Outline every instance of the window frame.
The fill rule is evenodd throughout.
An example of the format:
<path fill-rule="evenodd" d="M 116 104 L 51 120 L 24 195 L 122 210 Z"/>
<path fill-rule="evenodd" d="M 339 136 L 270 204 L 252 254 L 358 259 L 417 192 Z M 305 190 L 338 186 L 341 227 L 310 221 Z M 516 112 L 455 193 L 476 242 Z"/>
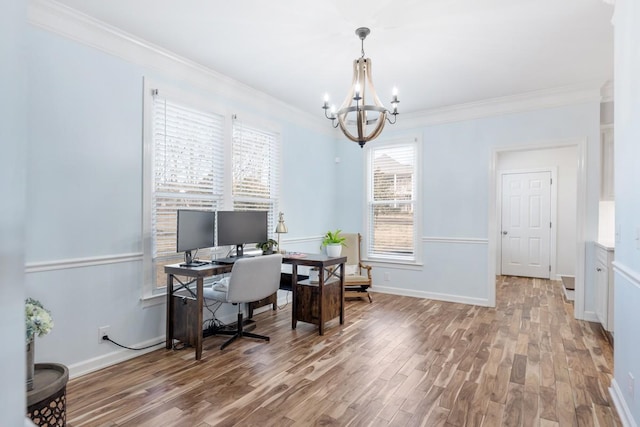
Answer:
<path fill-rule="evenodd" d="M 373 141 L 365 145 L 364 168 L 364 175 L 365 187 L 363 209 L 363 257 L 370 262 L 411 265 L 422 265 L 422 225 L 423 221 L 422 208 L 422 169 L 423 165 L 422 148 L 422 140 L 421 135 L 411 135 L 399 136 Z M 399 146 L 411 146 L 414 151 L 414 162 L 413 173 L 415 178 L 413 202 L 414 211 L 413 216 L 414 223 L 412 236 L 413 248 L 413 256 L 409 258 L 386 256 L 374 253 L 369 249 L 373 246 L 371 240 L 373 219 L 371 217 L 370 209 L 373 202 L 373 157 L 376 150 L 391 148 Z"/>
<path fill-rule="evenodd" d="M 223 118 L 222 152 L 223 156 L 222 162 L 225 167 L 225 177 L 223 181 L 222 196 L 221 201 L 223 208 L 226 204 L 226 180 L 227 148 L 230 143 L 230 115 L 228 111 L 214 102 L 195 94 L 145 77 L 143 81 L 143 185 L 142 217 L 143 275 L 142 300 L 166 294 L 166 284 L 155 283 L 156 270 L 154 267 L 153 248 L 154 241 L 153 226 L 154 205 L 153 201 L 154 189 L 154 150 L 155 146 L 153 130 L 154 90 L 158 90 L 162 97 L 175 101 L 191 108 L 219 115 Z"/>
<path fill-rule="evenodd" d="M 274 141 L 273 154 L 275 163 L 272 167 L 277 168 L 277 177 L 270 177 L 270 187 L 274 189 L 275 194 L 267 200 L 272 200 L 273 208 L 268 214 L 268 238 L 275 238 L 275 229 L 281 204 L 283 177 L 283 158 L 282 135 L 281 127 L 270 121 L 263 119 L 244 113 L 233 114 L 230 126 L 230 141 L 228 155 L 229 160 L 226 164 L 228 173 L 224 175 L 231 178 L 224 182 L 228 184 L 227 199 L 226 205 L 230 210 L 234 209 L 236 198 L 233 192 L 233 147 L 234 143 L 233 138 L 236 124 L 250 128 L 260 132 L 272 134 Z"/>

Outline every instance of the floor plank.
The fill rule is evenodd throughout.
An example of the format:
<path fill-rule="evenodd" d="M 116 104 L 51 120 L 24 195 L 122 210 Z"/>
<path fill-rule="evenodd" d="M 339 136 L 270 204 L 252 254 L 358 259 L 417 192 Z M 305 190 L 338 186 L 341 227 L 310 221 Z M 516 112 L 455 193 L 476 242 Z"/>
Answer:
<path fill-rule="evenodd" d="M 204 427 L 246 425 L 275 426 L 323 425 L 336 426 L 563 426 L 568 425 L 621 426 L 620 420 L 607 392 L 613 370 L 613 351 L 598 325 L 573 319 L 571 303 L 563 299 L 560 282 L 502 276 L 497 279 L 497 307 L 489 308 L 377 293 L 372 304 L 361 300 L 347 301 L 345 325 L 329 322 L 324 336 L 318 336 L 316 327 L 300 321 L 296 330 L 290 330 L 291 305 L 255 315 L 257 333 L 269 334 L 271 342 L 240 339 L 223 351 L 218 350 L 225 337 L 209 337 L 204 340 L 202 361 L 195 361 L 193 349 L 156 351 L 70 381 L 67 388 L 67 424 L 71 427 L 96 426 L 199 426 Z"/>

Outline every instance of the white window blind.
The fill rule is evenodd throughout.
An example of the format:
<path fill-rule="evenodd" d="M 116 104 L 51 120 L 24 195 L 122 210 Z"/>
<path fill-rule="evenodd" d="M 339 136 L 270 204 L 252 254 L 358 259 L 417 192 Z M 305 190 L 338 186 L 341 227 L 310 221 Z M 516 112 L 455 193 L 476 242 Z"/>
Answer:
<path fill-rule="evenodd" d="M 224 117 L 218 114 L 202 111 L 162 97 L 162 93 L 156 92 L 153 98 L 152 125 L 153 143 L 153 177 L 152 208 L 153 262 L 155 273 L 155 283 L 157 287 L 165 286 L 163 265 L 182 261 L 182 254 L 176 253 L 177 209 L 216 210 L 222 208 L 224 181 Z M 199 253 L 199 258 L 210 258 L 210 253 Z"/>
<path fill-rule="evenodd" d="M 408 144 L 397 144 L 370 148 L 368 169 L 369 173 L 368 205 L 367 209 L 368 223 L 368 257 L 377 258 L 411 261 L 416 261 L 416 233 L 416 166 L 417 148 L 415 143 Z"/>
<path fill-rule="evenodd" d="M 254 127 L 236 119 L 233 123 L 232 154 L 232 197 L 234 210 L 268 210 L 268 224 L 269 236 L 273 234 L 277 214 L 280 188 L 280 156 L 279 135 L 275 132 Z"/>

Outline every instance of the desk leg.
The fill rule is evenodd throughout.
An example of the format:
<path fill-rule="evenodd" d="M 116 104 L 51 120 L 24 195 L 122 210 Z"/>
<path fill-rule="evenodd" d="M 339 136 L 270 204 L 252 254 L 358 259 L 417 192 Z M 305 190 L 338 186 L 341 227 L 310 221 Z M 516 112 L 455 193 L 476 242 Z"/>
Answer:
<path fill-rule="evenodd" d="M 173 319 L 174 311 L 172 293 L 173 295 L 173 282 L 174 276 L 171 274 L 167 274 L 167 285 L 166 294 L 167 298 L 166 305 L 166 349 L 172 349 L 173 345 Z"/>
<path fill-rule="evenodd" d="M 296 329 L 297 323 L 297 298 L 296 294 L 297 282 L 298 281 L 297 276 L 297 266 L 294 262 L 292 265 L 292 282 L 291 286 L 292 292 L 292 329 Z"/>
<path fill-rule="evenodd" d="M 194 327 L 195 343 L 196 360 L 200 360 L 202 355 L 203 333 L 203 283 L 204 279 L 202 277 L 198 277 L 197 280 L 197 324 L 192 326 Z"/>
<path fill-rule="evenodd" d="M 319 272 L 318 297 L 318 303 L 319 325 L 319 335 L 324 335 L 324 309 L 323 311 L 324 301 L 323 293 L 324 285 L 324 277 L 326 273 L 324 267 L 320 267 Z"/>
<path fill-rule="evenodd" d="M 345 290 L 344 283 L 345 269 L 345 265 L 344 263 L 339 265 L 340 271 L 340 290 L 341 288 L 340 295 L 340 324 L 344 324 L 344 312 Z"/>

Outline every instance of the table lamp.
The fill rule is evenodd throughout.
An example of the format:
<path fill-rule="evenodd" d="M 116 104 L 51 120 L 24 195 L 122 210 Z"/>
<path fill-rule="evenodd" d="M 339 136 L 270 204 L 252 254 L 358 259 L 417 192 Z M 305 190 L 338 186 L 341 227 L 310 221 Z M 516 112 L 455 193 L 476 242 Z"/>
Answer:
<path fill-rule="evenodd" d="M 278 251 L 279 253 L 283 253 L 280 246 L 280 235 L 284 233 L 288 233 L 288 230 L 286 225 L 284 221 L 284 215 L 281 211 L 279 214 L 279 219 L 275 231 L 278 235 Z"/>

